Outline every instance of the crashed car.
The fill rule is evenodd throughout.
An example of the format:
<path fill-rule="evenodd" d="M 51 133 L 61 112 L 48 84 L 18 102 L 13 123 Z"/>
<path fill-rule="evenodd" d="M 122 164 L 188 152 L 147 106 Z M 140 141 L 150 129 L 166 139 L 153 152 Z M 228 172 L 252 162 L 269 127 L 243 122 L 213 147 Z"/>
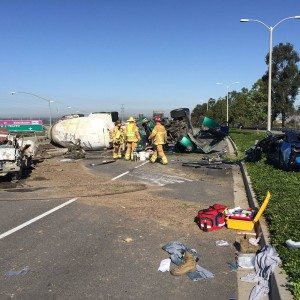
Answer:
<path fill-rule="evenodd" d="M 9 137 L 8 131 L 5 129 L 1 128 L 0 135 L 0 176 L 2 176 L 11 175 L 12 179 L 16 179 L 20 177 L 21 173 L 22 159 L 22 154 L 20 150 L 18 149 L 18 145 L 16 141 L 16 139 L 11 140 Z"/>
<path fill-rule="evenodd" d="M 208 153 L 212 151 L 229 133 L 228 126 L 224 126 L 219 124 L 214 120 L 208 117 L 202 117 L 200 120 L 201 127 L 199 131 L 195 130 L 191 122 L 190 110 L 187 108 L 180 108 L 171 111 L 170 114 L 172 119 L 165 125 L 167 132 L 167 139 L 169 145 L 174 145 L 175 149 L 180 152 L 195 152 L 199 151 L 204 153 Z"/>
<path fill-rule="evenodd" d="M 166 151 L 173 152 L 198 152 L 209 153 L 229 134 L 228 126 L 224 126 L 220 125 L 212 119 L 207 117 L 200 118 L 201 129 L 197 131 L 193 126 L 191 121 L 190 110 L 187 108 L 179 108 L 171 111 L 170 113 L 171 119 L 164 119 L 163 122 L 167 132 L 167 141 L 164 147 Z M 138 123 L 141 140 L 138 145 L 137 151 L 143 150 L 149 146 L 148 142 L 148 138 L 152 130 L 155 125 L 153 121 L 146 118 L 139 122 Z"/>
<path fill-rule="evenodd" d="M 22 174 L 23 169 L 27 168 L 31 166 L 33 157 L 37 148 L 34 142 L 30 140 L 17 139 L 16 136 L 10 135 L 6 129 L 0 127 L 0 178 L 10 174 L 12 180 L 16 180 L 20 178 Z"/>
<path fill-rule="evenodd" d="M 287 130 L 280 134 L 276 134 L 268 133 L 268 136 L 257 143 L 257 144 L 246 151 L 246 156 L 245 160 L 254 162 L 260 160 L 263 154 L 265 154 L 268 162 L 273 165 L 287 171 L 300 171 L 300 132 L 292 130 Z"/>

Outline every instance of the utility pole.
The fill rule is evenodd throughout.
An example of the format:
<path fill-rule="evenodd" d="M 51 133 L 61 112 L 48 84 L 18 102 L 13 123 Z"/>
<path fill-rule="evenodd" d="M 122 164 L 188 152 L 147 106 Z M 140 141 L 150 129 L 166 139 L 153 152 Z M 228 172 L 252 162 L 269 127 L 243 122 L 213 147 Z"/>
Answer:
<path fill-rule="evenodd" d="M 123 124 L 124 120 L 124 104 L 121 104 L 121 121 Z"/>

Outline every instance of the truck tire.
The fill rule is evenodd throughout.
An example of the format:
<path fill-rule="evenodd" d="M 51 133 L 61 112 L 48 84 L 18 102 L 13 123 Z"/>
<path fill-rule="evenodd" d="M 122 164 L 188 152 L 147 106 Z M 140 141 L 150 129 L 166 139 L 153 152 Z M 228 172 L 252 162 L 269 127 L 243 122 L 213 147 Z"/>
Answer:
<path fill-rule="evenodd" d="M 190 115 L 190 110 L 187 108 L 178 108 L 180 109 L 175 109 L 170 112 L 170 116 L 174 119 L 179 118 L 183 118 Z"/>
<path fill-rule="evenodd" d="M 11 179 L 11 182 L 15 182 L 15 183 L 19 181 L 21 178 L 21 174 L 22 174 L 20 170 L 19 172 L 15 172 L 10 175 Z"/>

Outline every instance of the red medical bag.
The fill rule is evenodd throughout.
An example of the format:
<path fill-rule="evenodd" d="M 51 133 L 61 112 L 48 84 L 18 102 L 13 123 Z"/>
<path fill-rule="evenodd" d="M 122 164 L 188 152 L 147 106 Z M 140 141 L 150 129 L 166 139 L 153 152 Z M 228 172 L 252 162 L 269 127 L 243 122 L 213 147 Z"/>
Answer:
<path fill-rule="evenodd" d="M 214 204 L 207 209 L 199 210 L 197 217 L 196 216 L 195 221 L 198 225 L 203 231 L 213 231 L 222 228 L 225 224 L 225 217 L 224 212 L 227 207 L 221 204 Z"/>

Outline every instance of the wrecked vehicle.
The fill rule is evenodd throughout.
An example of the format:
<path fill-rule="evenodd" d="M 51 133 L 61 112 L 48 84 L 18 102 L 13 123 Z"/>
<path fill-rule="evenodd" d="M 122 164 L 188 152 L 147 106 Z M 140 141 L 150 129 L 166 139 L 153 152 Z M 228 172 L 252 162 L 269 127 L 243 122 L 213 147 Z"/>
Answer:
<path fill-rule="evenodd" d="M 257 143 L 257 144 L 246 151 L 246 156 L 245 160 L 255 162 L 261 159 L 263 154 L 265 154 L 268 162 L 273 165 L 287 171 L 300 171 L 300 132 L 292 130 L 287 130 L 280 134 L 273 134 L 268 131 L 268 136 Z"/>
<path fill-rule="evenodd" d="M 20 177 L 21 173 L 21 153 L 19 150 L 17 146 L 16 140 L 11 141 L 9 137 L 9 134 L 7 130 L 3 128 L 0 128 L 0 176 L 3 177 L 1 176 L 11 175 L 12 179 L 16 179 Z"/>
<path fill-rule="evenodd" d="M 10 175 L 12 180 L 16 180 L 20 178 L 22 174 L 23 169 L 30 167 L 37 148 L 34 142 L 30 140 L 25 141 L 21 138 L 17 139 L 17 137 L 8 133 L 7 129 L 1 128 L 0 131 L 0 177 Z"/>
<path fill-rule="evenodd" d="M 91 113 L 89 116 L 75 115 L 66 116 L 57 122 L 50 128 L 49 137 L 52 143 L 68 148 L 72 144 L 77 146 L 78 142 L 83 150 L 99 150 L 111 147 L 112 145 L 112 140 L 110 134 L 111 131 L 114 127 L 114 123 L 118 118 L 118 112 L 98 112 L 96 113 Z"/>
<path fill-rule="evenodd" d="M 220 125 L 212 119 L 207 117 L 203 117 L 200 121 L 202 128 L 197 132 L 193 127 L 191 121 L 190 110 L 187 108 L 181 108 L 170 111 L 171 119 L 165 126 L 167 133 L 167 140 L 169 146 L 174 147 L 175 151 L 184 152 L 195 152 L 200 151 L 206 153 L 210 152 L 229 134 L 228 126 L 224 126 Z"/>
<path fill-rule="evenodd" d="M 165 150 L 169 152 L 198 152 L 209 153 L 229 134 L 228 126 L 219 125 L 217 122 L 210 118 L 206 117 L 201 118 L 200 123 L 203 127 L 197 131 L 193 126 L 191 122 L 190 110 L 187 108 L 178 108 L 180 109 L 175 109 L 170 112 L 171 119 L 165 118 L 162 120 L 167 132 L 167 142 L 164 146 Z M 138 152 L 150 146 L 148 139 L 151 132 L 155 125 L 153 121 L 146 118 L 138 122 L 138 124 L 140 131 L 141 140 L 138 145 Z"/>

